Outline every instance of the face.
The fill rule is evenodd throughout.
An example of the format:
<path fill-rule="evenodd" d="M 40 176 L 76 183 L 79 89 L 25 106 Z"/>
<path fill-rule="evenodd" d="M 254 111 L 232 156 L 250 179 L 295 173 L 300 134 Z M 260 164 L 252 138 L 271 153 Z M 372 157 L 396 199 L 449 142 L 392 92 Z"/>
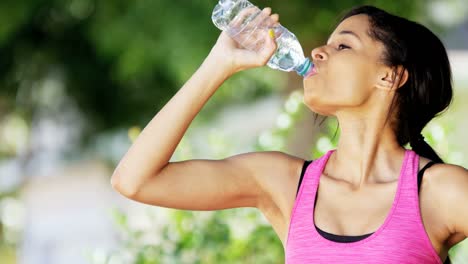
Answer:
<path fill-rule="evenodd" d="M 325 115 L 335 115 L 337 111 L 362 108 L 366 106 L 372 98 L 374 93 L 380 88 L 385 77 L 388 72 L 388 68 L 380 60 L 384 50 L 383 44 L 374 40 L 368 35 L 369 27 L 369 22 L 366 15 L 358 15 L 347 18 L 343 21 L 338 26 L 331 35 L 325 45 L 315 48 L 312 52 L 311 56 L 317 70 L 317 74 L 304 78 L 304 103 L 313 111 Z"/>

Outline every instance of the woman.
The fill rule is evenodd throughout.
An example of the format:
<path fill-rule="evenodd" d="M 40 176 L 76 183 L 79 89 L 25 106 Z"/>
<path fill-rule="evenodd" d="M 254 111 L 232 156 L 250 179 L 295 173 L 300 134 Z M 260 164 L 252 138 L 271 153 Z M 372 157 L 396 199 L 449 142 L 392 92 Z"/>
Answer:
<path fill-rule="evenodd" d="M 277 47 L 274 41 L 266 36 L 263 50 L 254 52 L 242 49 L 223 32 L 201 66 L 177 93 L 149 123 L 120 162 L 112 177 L 112 187 L 130 199 L 144 203 L 171 208 L 190 210 L 214 210 L 239 207 L 256 207 L 265 215 L 283 243 L 287 263 L 441 263 L 446 259 L 448 249 L 468 236 L 468 208 L 463 201 L 468 201 L 468 171 L 462 167 L 443 163 L 421 136 L 421 130 L 435 116 L 447 108 L 452 98 L 451 75 L 447 54 L 440 40 L 426 28 L 416 23 L 394 16 L 374 7 L 364 6 L 350 11 L 332 33 L 326 44 L 313 50 L 311 54 L 317 73 L 304 78 L 304 102 L 312 111 L 338 119 L 341 131 L 338 147 L 313 162 L 275 151 L 245 153 L 219 160 L 192 160 L 173 162 L 169 161 L 187 128 L 206 102 L 227 78 L 238 71 L 265 65 Z M 267 8 L 262 11 L 262 19 L 269 16 L 273 24 L 278 22 L 278 15 Z M 403 148 L 408 142 L 413 150 Z"/>

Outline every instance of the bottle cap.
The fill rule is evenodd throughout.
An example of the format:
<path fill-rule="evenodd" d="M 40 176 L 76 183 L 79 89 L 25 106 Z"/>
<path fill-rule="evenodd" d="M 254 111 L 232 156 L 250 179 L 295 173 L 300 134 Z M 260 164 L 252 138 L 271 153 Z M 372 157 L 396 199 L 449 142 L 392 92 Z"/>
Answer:
<path fill-rule="evenodd" d="M 305 60 L 298 70 L 295 71 L 299 74 L 299 75 L 303 77 L 313 68 L 313 64 L 309 58 L 306 58 Z"/>

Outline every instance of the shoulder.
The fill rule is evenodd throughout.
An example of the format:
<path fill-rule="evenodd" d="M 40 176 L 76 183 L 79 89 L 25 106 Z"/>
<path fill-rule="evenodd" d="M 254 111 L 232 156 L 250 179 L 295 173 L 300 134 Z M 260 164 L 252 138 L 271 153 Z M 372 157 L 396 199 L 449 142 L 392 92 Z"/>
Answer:
<path fill-rule="evenodd" d="M 448 227 L 452 233 L 461 232 L 465 227 L 461 228 L 459 222 L 468 222 L 468 208 L 466 205 L 466 201 L 468 201 L 468 170 L 461 166 L 450 164 L 436 164 L 426 170 L 424 178 L 424 186 L 437 203 L 437 206 L 444 216 Z"/>
<path fill-rule="evenodd" d="M 268 190 L 270 188 L 279 184 L 286 184 L 292 181 L 298 180 L 305 160 L 293 155 L 278 151 L 265 151 L 261 152 L 252 152 L 248 154 L 251 164 L 256 168 L 256 176 L 261 184 Z"/>
<path fill-rule="evenodd" d="M 468 170 L 461 166 L 450 164 L 434 164 L 433 166 L 426 170 L 424 178 L 431 187 L 433 186 L 443 187 L 444 192 L 449 191 L 453 191 L 457 193 L 461 191 L 467 192 L 468 182 Z"/>
<path fill-rule="evenodd" d="M 253 152 L 246 154 L 241 154 L 244 158 L 248 159 L 254 172 L 257 183 L 262 192 L 260 196 L 259 207 L 263 212 L 279 210 L 283 213 L 287 210 L 287 205 L 291 199 L 294 199 L 297 186 L 305 160 L 293 155 L 278 151 L 266 151 L 262 152 Z"/>
<path fill-rule="evenodd" d="M 260 177 L 260 180 L 267 177 L 268 181 L 274 180 L 272 177 L 278 178 L 274 175 L 288 176 L 297 172 L 300 173 L 305 160 L 301 158 L 279 151 L 261 151 L 257 152 L 252 152 L 244 153 L 232 156 L 227 159 L 231 162 L 241 164 L 252 171 L 254 175 Z"/>
<path fill-rule="evenodd" d="M 305 160 L 301 158 L 279 151 L 262 151 L 258 152 L 251 152 L 235 155 L 228 158 L 228 161 L 241 171 L 253 176 L 257 181 L 259 186 L 263 191 L 268 192 L 277 191 L 278 186 L 282 186 L 298 180 Z"/>

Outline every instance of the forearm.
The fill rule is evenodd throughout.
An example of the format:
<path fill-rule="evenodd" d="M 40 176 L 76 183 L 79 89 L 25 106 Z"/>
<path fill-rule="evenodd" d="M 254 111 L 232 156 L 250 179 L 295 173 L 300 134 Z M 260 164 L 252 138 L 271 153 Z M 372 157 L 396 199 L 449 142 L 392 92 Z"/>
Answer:
<path fill-rule="evenodd" d="M 225 67 L 220 66 L 215 60 L 208 57 L 191 77 L 160 111 L 155 116 L 147 125 L 119 163 L 112 177 L 112 185 L 121 189 L 124 188 L 132 193 L 136 192 L 141 185 L 149 178 L 167 165 L 174 152 L 192 121 L 209 99 L 221 85 L 230 75 Z"/>

